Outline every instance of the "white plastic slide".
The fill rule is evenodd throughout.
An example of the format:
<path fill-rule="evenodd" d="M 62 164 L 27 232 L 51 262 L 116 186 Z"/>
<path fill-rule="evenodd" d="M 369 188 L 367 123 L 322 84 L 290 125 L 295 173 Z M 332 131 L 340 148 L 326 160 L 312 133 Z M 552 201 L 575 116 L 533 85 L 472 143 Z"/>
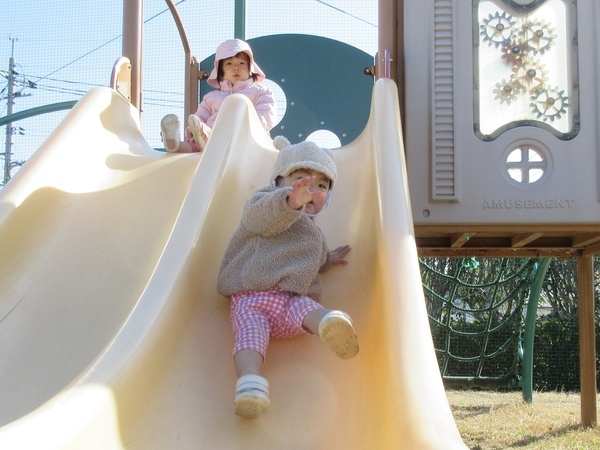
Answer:
<path fill-rule="evenodd" d="M 149 148 L 140 131 L 137 111 L 110 88 L 97 88 L 88 93 L 0 194 L 0 449 L 95 449 L 168 450 L 183 449 L 465 449 L 446 398 L 433 347 L 422 288 L 407 186 L 396 86 L 390 79 L 375 83 L 370 121 L 354 143 L 334 150 L 339 173 L 330 209 L 318 219 L 331 248 L 350 243 L 349 266 L 337 266 L 324 274 L 323 306 L 345 310 L 354 318 L 361 352 L 351 360 L 341 361 L 314 336 L 271 342 L 263 372 L 271 386 L 271 409 L 258 419 L 242 419 L 233 414 L 235 375 L 231 354 L 233 343 L 228 317 L 229 302 L 215 291 L 220 260 L 248 195 L 267 183 L 276 154 L 247 98 L 233 95 L 224 104 L 205 154 L 165 154 Z"/>

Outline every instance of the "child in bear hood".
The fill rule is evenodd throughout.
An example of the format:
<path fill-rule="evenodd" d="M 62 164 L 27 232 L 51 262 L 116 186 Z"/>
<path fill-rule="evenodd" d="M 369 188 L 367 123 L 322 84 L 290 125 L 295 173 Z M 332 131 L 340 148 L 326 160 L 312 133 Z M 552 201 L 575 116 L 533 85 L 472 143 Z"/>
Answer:
<path fill-rule="evenodd" d="M 308 141 L 293 145 L 279 135 L 274 140 L 275 147 L 280 150 L 271 174 L 272 185 L 258 190 L 245 202 L 241 220 L 230 241 L 221 265 L 218 281 L 218 291 L 231 299 L 230 319 L 235 339 L 233 358 L 238 377 L 234 407 L 237 415 L 250 418 L 264 413 L 270 405 L 268 382 L 260 373 L 270 339 L 292 338 L 306 332 L 318 336 L 341 359 L 353 358 L 358 352 L 358 342 L 350 317 L 342 311 L 328 310 L 320 305 L 321 291 L 320 273 L 337 264 L 348 264 L 344 257 L 351 250 L 348 244 L 329 251 L 324 234 L 313 219 L 327 209 L 337 176 L 337 171 L 332 152 Z"/>

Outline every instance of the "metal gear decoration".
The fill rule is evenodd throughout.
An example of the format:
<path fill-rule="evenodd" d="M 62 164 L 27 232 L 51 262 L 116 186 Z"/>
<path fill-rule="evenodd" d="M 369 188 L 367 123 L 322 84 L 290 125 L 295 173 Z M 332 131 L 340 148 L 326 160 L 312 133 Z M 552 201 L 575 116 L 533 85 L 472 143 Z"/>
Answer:
<path fill-rule="evenodd" d="M 518 41 L 510 41 L 504 44 L 502 48 L 502 59 L 507 63 L 511 65 L 516 65 L 520 64 L 522 59 L 526 56 L 526 49 L 521 41 L 517 40 Z"/>
<path fill-rule="evenodd" d="M 564 90 L 560 91 L 556 88 L 547 88 L 545 89 L 535 89 L 531 96 L 532 104 L 531 102 L 532 112 L 537 115 L 537 119 L 541 119 L 546 122 L 548 121 L 552 122 L 559 119 L 566 113 L 568 97 L 564 95 Z"/>
<path fill-rule="evenodd" d="M 514 67 L 511 77 L 513 81 L 517 82 L 526 90 L 532 92 L 536 89 L 541 88 L 545 85 L 548 80 L 548 72 L 540 61 L 529 58 L 525 58 L 520 65 Z"/>
<path fill-rule="evenodd" d="M 480 33 L 485 43 L 487 41 L 489 46 L 495 46 L 496 48 L 514 39 L 517 33 L 516 22 L 513 17 L 505 12 L 501 14 L 497 11 L 494 15 L 490 14 L 486 19 L 483 19 L 483 23 L 480 27 Z"/>
<path fill-rule="evenodd" d="M 495 89 L 493 89 L 493 93 L 496 94 L 494 100 L 499 100 L 501 105 L 505 102 L 510 106 L 511 102 L 516 100 L 518 95 L 520 94 L 521 88 L 520 84 L 512 80 L 508 80 L 503 79 L 503 80 L 495 85 Z"/>
<path fill-rule="evenodd" d="M 531 20 L 526 21 L 519 32 L 527 46 L 527 47 L 534 55 L 539 53 L 543 55 L 555 42 L 557 36 L 555 32 L 556 30 L 543 20 L 536 20 L 531 21 Z"/>
<path fill-rule="evenodd" d="M 554 79 L 546 67 L 547 56 L 557 44 L 558 38 L 555 27 L 544 19 L 518 13 L 514 16 L 502 10 L 498 10 L 485 16 L 478 22 L 481 42 L 480 52 L 492 53 L 499 50 L 496 56 L 488 54 L 483 60 L 491 69 L 487 71 L 491 77 L 494 71 L 500 69 L 501 73 L 498 77 L 486 81 L 487 91 L 491 90 L 491 95 L 484 97 L 491 100 L 493 94 L 493 102 L 508 107 L 516 106 L 513 114 L 529 119 L 552 123 L 567 115 L 568 107 L 568 97 L 563 90 L 548 84 Z M 502 63 L 502 67 L 489 61 L 490 57 Z M 488 45 L 484 46 L 485 41 Z"/>

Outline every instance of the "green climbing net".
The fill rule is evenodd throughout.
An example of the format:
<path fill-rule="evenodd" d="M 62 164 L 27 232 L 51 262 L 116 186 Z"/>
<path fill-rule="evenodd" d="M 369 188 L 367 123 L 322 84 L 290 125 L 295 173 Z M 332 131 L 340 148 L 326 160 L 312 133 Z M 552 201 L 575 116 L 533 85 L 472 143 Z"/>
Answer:
<path fill-rule="evenodd" d="M 517 258 L 421 258 L 420 262 L 423 284 L 436 352 L 442 376 L 447 387 L 470 387 L 495 388 L 516 386 L 520 377 L 520 349 L 524 319 L 524 306 L 529 298 L 536 260 Z"/>

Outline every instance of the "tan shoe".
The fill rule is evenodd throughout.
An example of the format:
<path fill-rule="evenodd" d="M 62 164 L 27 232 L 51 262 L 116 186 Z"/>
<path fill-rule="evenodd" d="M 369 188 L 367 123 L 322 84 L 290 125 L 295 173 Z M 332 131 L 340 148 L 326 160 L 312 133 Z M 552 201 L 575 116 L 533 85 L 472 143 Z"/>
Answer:
<path fill-rule="evenodd" d="M 263 376 L 252 374 L 247 374 L 240 377 L 236 384 L 236 395 L 234 403 L 235 414 L 241 417 L 248 418 L 254 418 L 262 414 L 267 411 L 270 405 L 269 394 L 269 385 L 267 380 Z"/>
<path fill-rule="evenodd" d="M 328 345 L 331 350 L 341 359 L 349 359 L 353 357 L 358 353 L 359 349 L 357 338 L 351 319 L 347 314 L 341 311 L 333 310 L 324 315 L 319 325 L 319 335 L 324 343 Z"/>

